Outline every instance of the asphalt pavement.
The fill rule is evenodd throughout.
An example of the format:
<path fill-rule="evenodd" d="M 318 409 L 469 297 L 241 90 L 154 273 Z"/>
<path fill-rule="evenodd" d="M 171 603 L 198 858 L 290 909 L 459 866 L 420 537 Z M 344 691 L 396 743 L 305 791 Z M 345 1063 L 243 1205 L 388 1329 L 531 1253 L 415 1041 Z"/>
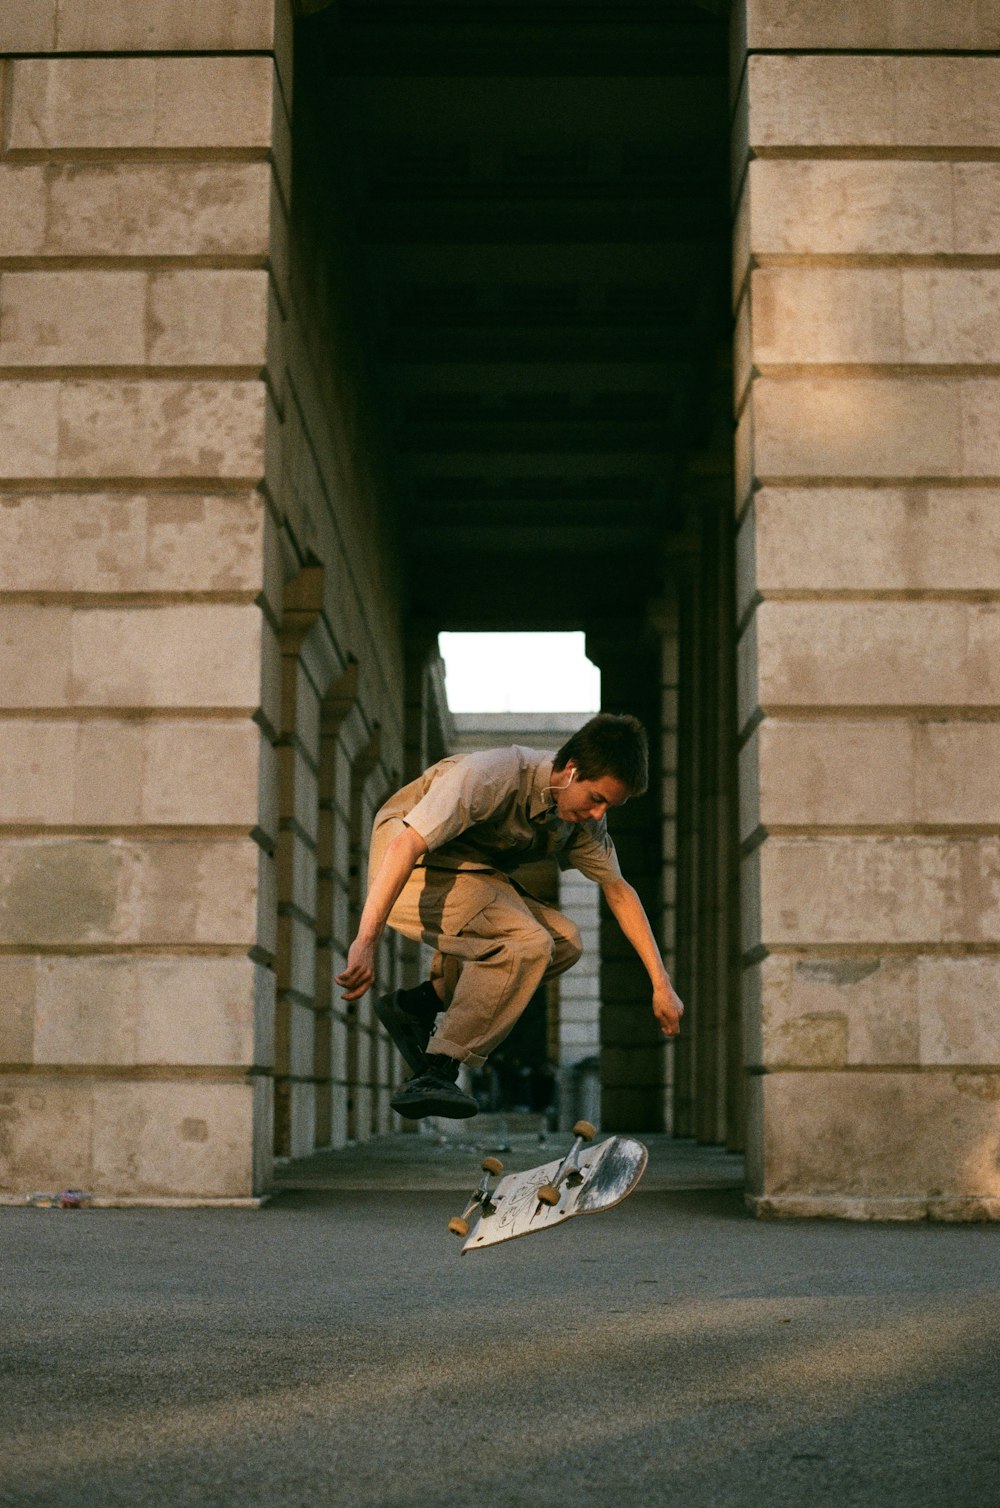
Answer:
<path fill-rule="evenodd" d="M 440 1144 L 433 1136 L 391 1138 L 284 1170 L 285 1190 L 262 1210 L 0 1210 L 0 1503 L 23 1505 L 336 1505 L 340 1508 L 476 1508 L 771 1505 L 985 1508 L 1000 1504 L 1000 1230 L 997 1226 L 869 1225 L 822 1221 L 756 1222 L 744 1211 L 737 1158 L 657 1139 L 642 1187 L 620 1208 L 464 1258 L 445 1226 L 474 1180 L 481 1146 L 505 1144 L 507 1166 L 528 1166 L 555 1154 L 532 1137 L 492 1126 Z"/>

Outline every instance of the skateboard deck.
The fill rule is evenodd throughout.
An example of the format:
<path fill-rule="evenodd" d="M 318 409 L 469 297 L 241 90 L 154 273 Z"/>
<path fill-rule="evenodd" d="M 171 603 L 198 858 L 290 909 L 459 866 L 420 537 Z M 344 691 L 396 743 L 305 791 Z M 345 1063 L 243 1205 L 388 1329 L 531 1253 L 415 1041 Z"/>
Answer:
<path fill-rule="evenodd" d="M 594 1135 L 593 1128 L 581 1123 L 574 1128 L 578 1137 L 567 1157 L 503 1177 L 492 1190 L 488 1179 L 503 1169 L 496 1159 L 487 1158 L 483 1164 L 485 1175 L 464 1216 L 450 1223 L 449 1229 L 464 1237 L 462 1254 L 548 1229 L 576 1216 L 595 1213 L 619 1204 L 635 1189 L 645 1169 L 648 1156 L 646 1147 L 639 1141 L 618 1134 L 581 1151 L 582 1145 Z"/>

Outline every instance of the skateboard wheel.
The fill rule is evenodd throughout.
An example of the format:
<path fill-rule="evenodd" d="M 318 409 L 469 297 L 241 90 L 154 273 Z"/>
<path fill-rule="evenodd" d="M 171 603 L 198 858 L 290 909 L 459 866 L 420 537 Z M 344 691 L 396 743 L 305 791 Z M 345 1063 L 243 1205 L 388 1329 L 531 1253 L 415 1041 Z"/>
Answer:
<path fill-rule="evenodd" d="M 596 1129 L 594 1125 L 588 1121 L 580 1120 L 573 1127 L 573 1134 L 587 1141 L 592 1140 L 596 1134 Z"/>
<path fill-rule="evenodd" d="M 494 1175 L 500 1175 L 503 1171 L 503 1163 L 497 1157 L 488 1156 L 483 1161 L 481 1165 L 483 1170 L 488 1173 Z"/>
<path fill-rule="evenodd" d="M 453 1217 L 448 1224 L 448 1230 L 454 1234 L 462 1238 L 468 1236 L 470 1228 L 468 1221 L 460 1217 Z"/>
<path fill-rule="evenodd" d="M 553 1207 L 559 1203 L 560 1195 L 559 1190 L 549 1183 L 540 1188 L 537 1196 L 540 1203 Z"/>

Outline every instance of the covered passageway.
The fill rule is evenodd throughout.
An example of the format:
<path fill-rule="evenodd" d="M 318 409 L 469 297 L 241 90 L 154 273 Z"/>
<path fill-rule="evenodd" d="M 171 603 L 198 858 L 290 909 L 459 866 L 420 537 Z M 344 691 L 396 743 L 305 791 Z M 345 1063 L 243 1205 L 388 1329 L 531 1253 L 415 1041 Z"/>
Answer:
<path fill-rule="evenodd" d="M 318 294 L 325 338 L 354 352 L 349 369 L 365 445 L 376 450 L 399 555 L 408 647 L 425 653 L 439 630 L 585 629 L 588 654 L 601 667 L 604 707 L 640 714 L 652 734 L 655 779 L 648 797 L 616 816 L 615 833 L 625 867 L 661 930 L 689 1006 L 686 1036 L 668 1062 L 649 1013 L 646 977 L 607 917 L 601 933 L 603 1122 L 610 1127 L 674 1130 L 713 1141 L 739 1138 L 738 1016 L 732 993 L 735 750 L 727 40 L 726 7 L 708 4 L 397 4 L 349 2 L 321 7 L 296 25 L 293 121 L 293 271 Z"/>

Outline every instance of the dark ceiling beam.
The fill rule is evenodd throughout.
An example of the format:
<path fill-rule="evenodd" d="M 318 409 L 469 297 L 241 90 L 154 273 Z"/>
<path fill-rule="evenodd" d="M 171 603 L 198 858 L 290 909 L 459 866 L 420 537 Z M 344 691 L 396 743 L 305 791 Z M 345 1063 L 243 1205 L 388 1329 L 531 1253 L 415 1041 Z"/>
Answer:
<path fill-rule="evenodd" d="M 679 78 L 717 73 L 726 42 L 726 26 L 697 5 L 658 0 L 641 5 L 622 0 L 605 0 L 601 3 L 569 3 L 565 0 L 527 0 L 523 3 L 423 0 L 400 4 L 398 0 L 340 0 L 323 19 L 331 70 L 337 78 L 430 75 L 435 77 L 497 75 L 513 78 L 595 76 L 643 77 L 652 74 Z"/>
<path fill-rule="evenodd" d="M 438 491 L 451 482 L 461 482 L 469 476 L 487 478 L 502 488 L 528 480 L 544 485 L 549 479 L 582 481 L 593 475 L 614 475 L 631 479 L 637 489 L 654 489 L 663 478 L 677 475 L 678 460 L 672 455 L 662 460 L 627 450 L 608 456 L 605 463 L 593 454 L 560 453 L 523 455 L 513 448 L 504 453 L 491 454 L 488 458 L 459 454 L 435 455 L 428 451 L 413 452 L 403 468 L 408 480 L 406 491 Z"/>
<path fill-rule="evenodd" d="M 554 355 L 562 361 L 584 364 L 604 360 L 610 363 L 625 363 L 631 353 L 640 364 L 670 364 L 676 368 L 700 355 L 705 349 L 705 330 L 660 325 L 653 315 L 645 325 L 630 321 L 587 328 L 571 321 L 564 324 L 542 317 L 535 329 L 493 326 L 435 329 L 430 322 L 422 329 L 398 327 L 377 337 L 380 359 L 400 369 L 410 364 L 467 365 L 489 361 L 501 367 L 522 364 L 551 364 Z"/>
<path fill-rule="evenodd" d="M 527 217 L 512 214 L 509 204 L 478 205 L 476 214 L 449 215 L 439 205 L 417 204 L 408 207 L 404 217 L 398 203 L 359 208 L 357 235 L 363 245 L 447 245 L 461 242 L 467 246 L 486 245 L 501 247 L 561 242 L 571 246 L 616 243 L 629 246 L 657 244 L 686 233 L 689 238 L 715 244 L 731 231 L 731 218 L 725 205 L 708 198 L 694 202 L 674 197 L 652 208 L 641 201 L 564 205 L 540 202 Z"/>
<path fill-rule="evenodd" d="M 580 523 L 574 520 L 534 521 L 527 525 L 499 522 L 483 522 L 472 519 L 460 521 L 446 528 L 429 527 L 417 519 L 410 524 L 414 557 L 430 556 L 444 568 L 478 556 L 485 550 L 494 560 L 509 555 L 518 557 L 537 549 L 571 551 L 578 566 L 588 554 L 597 563 L 619 556 L 629 557 L 636 550 L 655 550 L 671 556 L 687 555 L 697 550 L 697 537 L 689 533 L 659 529 L 644 523 L 637 525 L 616 519 L 590 523 Z"/>

